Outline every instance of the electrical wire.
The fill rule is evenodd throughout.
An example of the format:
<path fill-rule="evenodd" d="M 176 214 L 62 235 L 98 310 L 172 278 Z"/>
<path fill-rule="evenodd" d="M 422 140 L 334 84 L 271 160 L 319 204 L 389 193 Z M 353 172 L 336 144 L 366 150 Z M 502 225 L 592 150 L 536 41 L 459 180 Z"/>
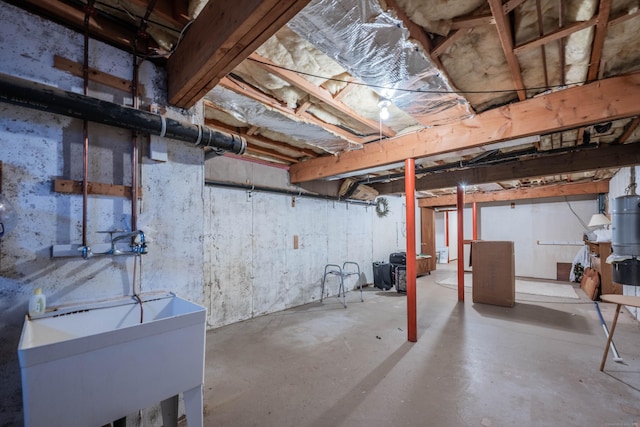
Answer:
<path fill-rule="evenodd" d="M 289 68 L 268 62 L 262 61 L 252 58 L 247 58 L 248 60 L 265 65 L 306 76 L 332 81 L 378 89 L 383 89 L 392 90 L 400 92 L 415 93 L 446 94 L 473 94 L 512 93 L 520 90 L 533 91 L 539 90 L 544 91 L 555 89 L 565 89 L 569 87 L 578 86 L 588 83 L 586 80 L 578 82 L 555 85 L 526 88 L 520 88 L 496 90 L 435 90 L 415 89 L 393 88 L 381 85 L 371 84 L 350 80 L 341 79 L 314 74 Z"/>
<path fill-rule="evenodd" d="M 574 214 L 580 223 L 586 231 L 590 231 L 588 227 L 584 222 L 577 214 L 573 209 L 571 205 L 568 200 L 567 196 L 565 196 L 564 199 L 572 213 Z"/>

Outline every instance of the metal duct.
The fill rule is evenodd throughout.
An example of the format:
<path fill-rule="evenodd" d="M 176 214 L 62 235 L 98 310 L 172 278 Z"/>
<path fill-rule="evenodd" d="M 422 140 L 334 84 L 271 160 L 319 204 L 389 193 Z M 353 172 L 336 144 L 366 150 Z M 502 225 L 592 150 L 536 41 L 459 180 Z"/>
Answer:
<path fill-rule="evenodd" d="M 177 121 L 157 114 L 127 107 L 56 88 L 5 74 L 0 74 L 0 101 L 29 108 L 131 130 L 192 143 L 198 146 L 209 147 L 242 155 L 246 149 L 247 143 L 243 137 L 216 130 L 206 126 Z"/>
<path fill-rule="evenodd" d="M 313 0 L 287 24 L 296 33 L 333 59 L 352 74 L 369 85 L 382 97 L 389 99 L 398 107 L 413 117 L 431 115 L 430 126 L 446 123 L 471 116 L 473 112 L 465 98 L 456 93 L 448 79 L 433 63 L 429 56 L 412 40 L 402 21 L 383 8 L 378 0 Z M 434 122 L 432 114 L 448 111 L 448 114 Z"/>

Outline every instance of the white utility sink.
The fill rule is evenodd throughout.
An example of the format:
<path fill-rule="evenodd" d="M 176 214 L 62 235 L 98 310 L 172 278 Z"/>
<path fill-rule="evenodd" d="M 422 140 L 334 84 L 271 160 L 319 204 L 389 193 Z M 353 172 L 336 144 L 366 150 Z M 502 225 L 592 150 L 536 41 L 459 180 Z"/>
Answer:
<path fill-rule="evenodd" d="M 163 402 L 163 416 L 176 415 L 177 395 L 182 392 L 189 427 L 203 425 L 202 389 L 204 374 L 204 356 L 206 309 L 172 294 L 163 294 L 143 298 L 143 323 L 140 323 L 140 305 L 132 300 L 65 308 L 34 319 L 25 319 L 18 350 L 22 379 L 25 426 L 101 426 L 159 402 Z M 175 421 L 165 420 L 164 425 L 175 425 Z"/>

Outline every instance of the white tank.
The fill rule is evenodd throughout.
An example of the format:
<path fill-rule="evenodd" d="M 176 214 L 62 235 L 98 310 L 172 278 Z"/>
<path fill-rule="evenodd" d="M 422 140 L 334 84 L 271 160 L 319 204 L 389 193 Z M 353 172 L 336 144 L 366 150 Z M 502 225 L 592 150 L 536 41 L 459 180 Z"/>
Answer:
<path fill-rule="evenodd" d="M 640 196 L 633 195 L 618 197 L 613 199 L 612 218 L 612 242 L 613 252 L 617 255 L 640 256 Z"/>

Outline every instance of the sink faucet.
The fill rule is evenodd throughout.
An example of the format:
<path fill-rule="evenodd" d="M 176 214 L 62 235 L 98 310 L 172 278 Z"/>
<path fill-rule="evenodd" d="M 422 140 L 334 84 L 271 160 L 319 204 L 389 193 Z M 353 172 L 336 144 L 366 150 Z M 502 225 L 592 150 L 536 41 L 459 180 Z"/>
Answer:
<path fill-rule="evenodd" d="M 113 237 L 111 241 L 110 255 L 139 255 L 147 253 L 147 249 L 144 232 L 140 230 L 136 230 L 128 233 L 126 233 Z M 128 239 L 132 239 L 139 236 L 139 242 L 133 242 L 129 244 L 129 250 L 122 251 L 116 247 L 117 242 Z"/>
<path fill-rule="evenodd" d="M 108 255 L 112 256 L 127 255 L 141 255 L 147 253 L 147 247 L 144 232 L 140 230 L 136 230 L 131 232 L 117 235 L 111 237 L 110 249 L 104 252 L 93 252 L 89 246 L 83 246 L 79 248 L 82 254 L 83 258 L 87 259 L 94 256 L 104 256 Z M 118 242 L 122 241 L 129 239 L 129 248 L 124 250 L 118 248 Z M 131 242 L 130 240 L 139 236 L 138 242 Z M 113 230 L 107 233 L 113 234 Z"/>

